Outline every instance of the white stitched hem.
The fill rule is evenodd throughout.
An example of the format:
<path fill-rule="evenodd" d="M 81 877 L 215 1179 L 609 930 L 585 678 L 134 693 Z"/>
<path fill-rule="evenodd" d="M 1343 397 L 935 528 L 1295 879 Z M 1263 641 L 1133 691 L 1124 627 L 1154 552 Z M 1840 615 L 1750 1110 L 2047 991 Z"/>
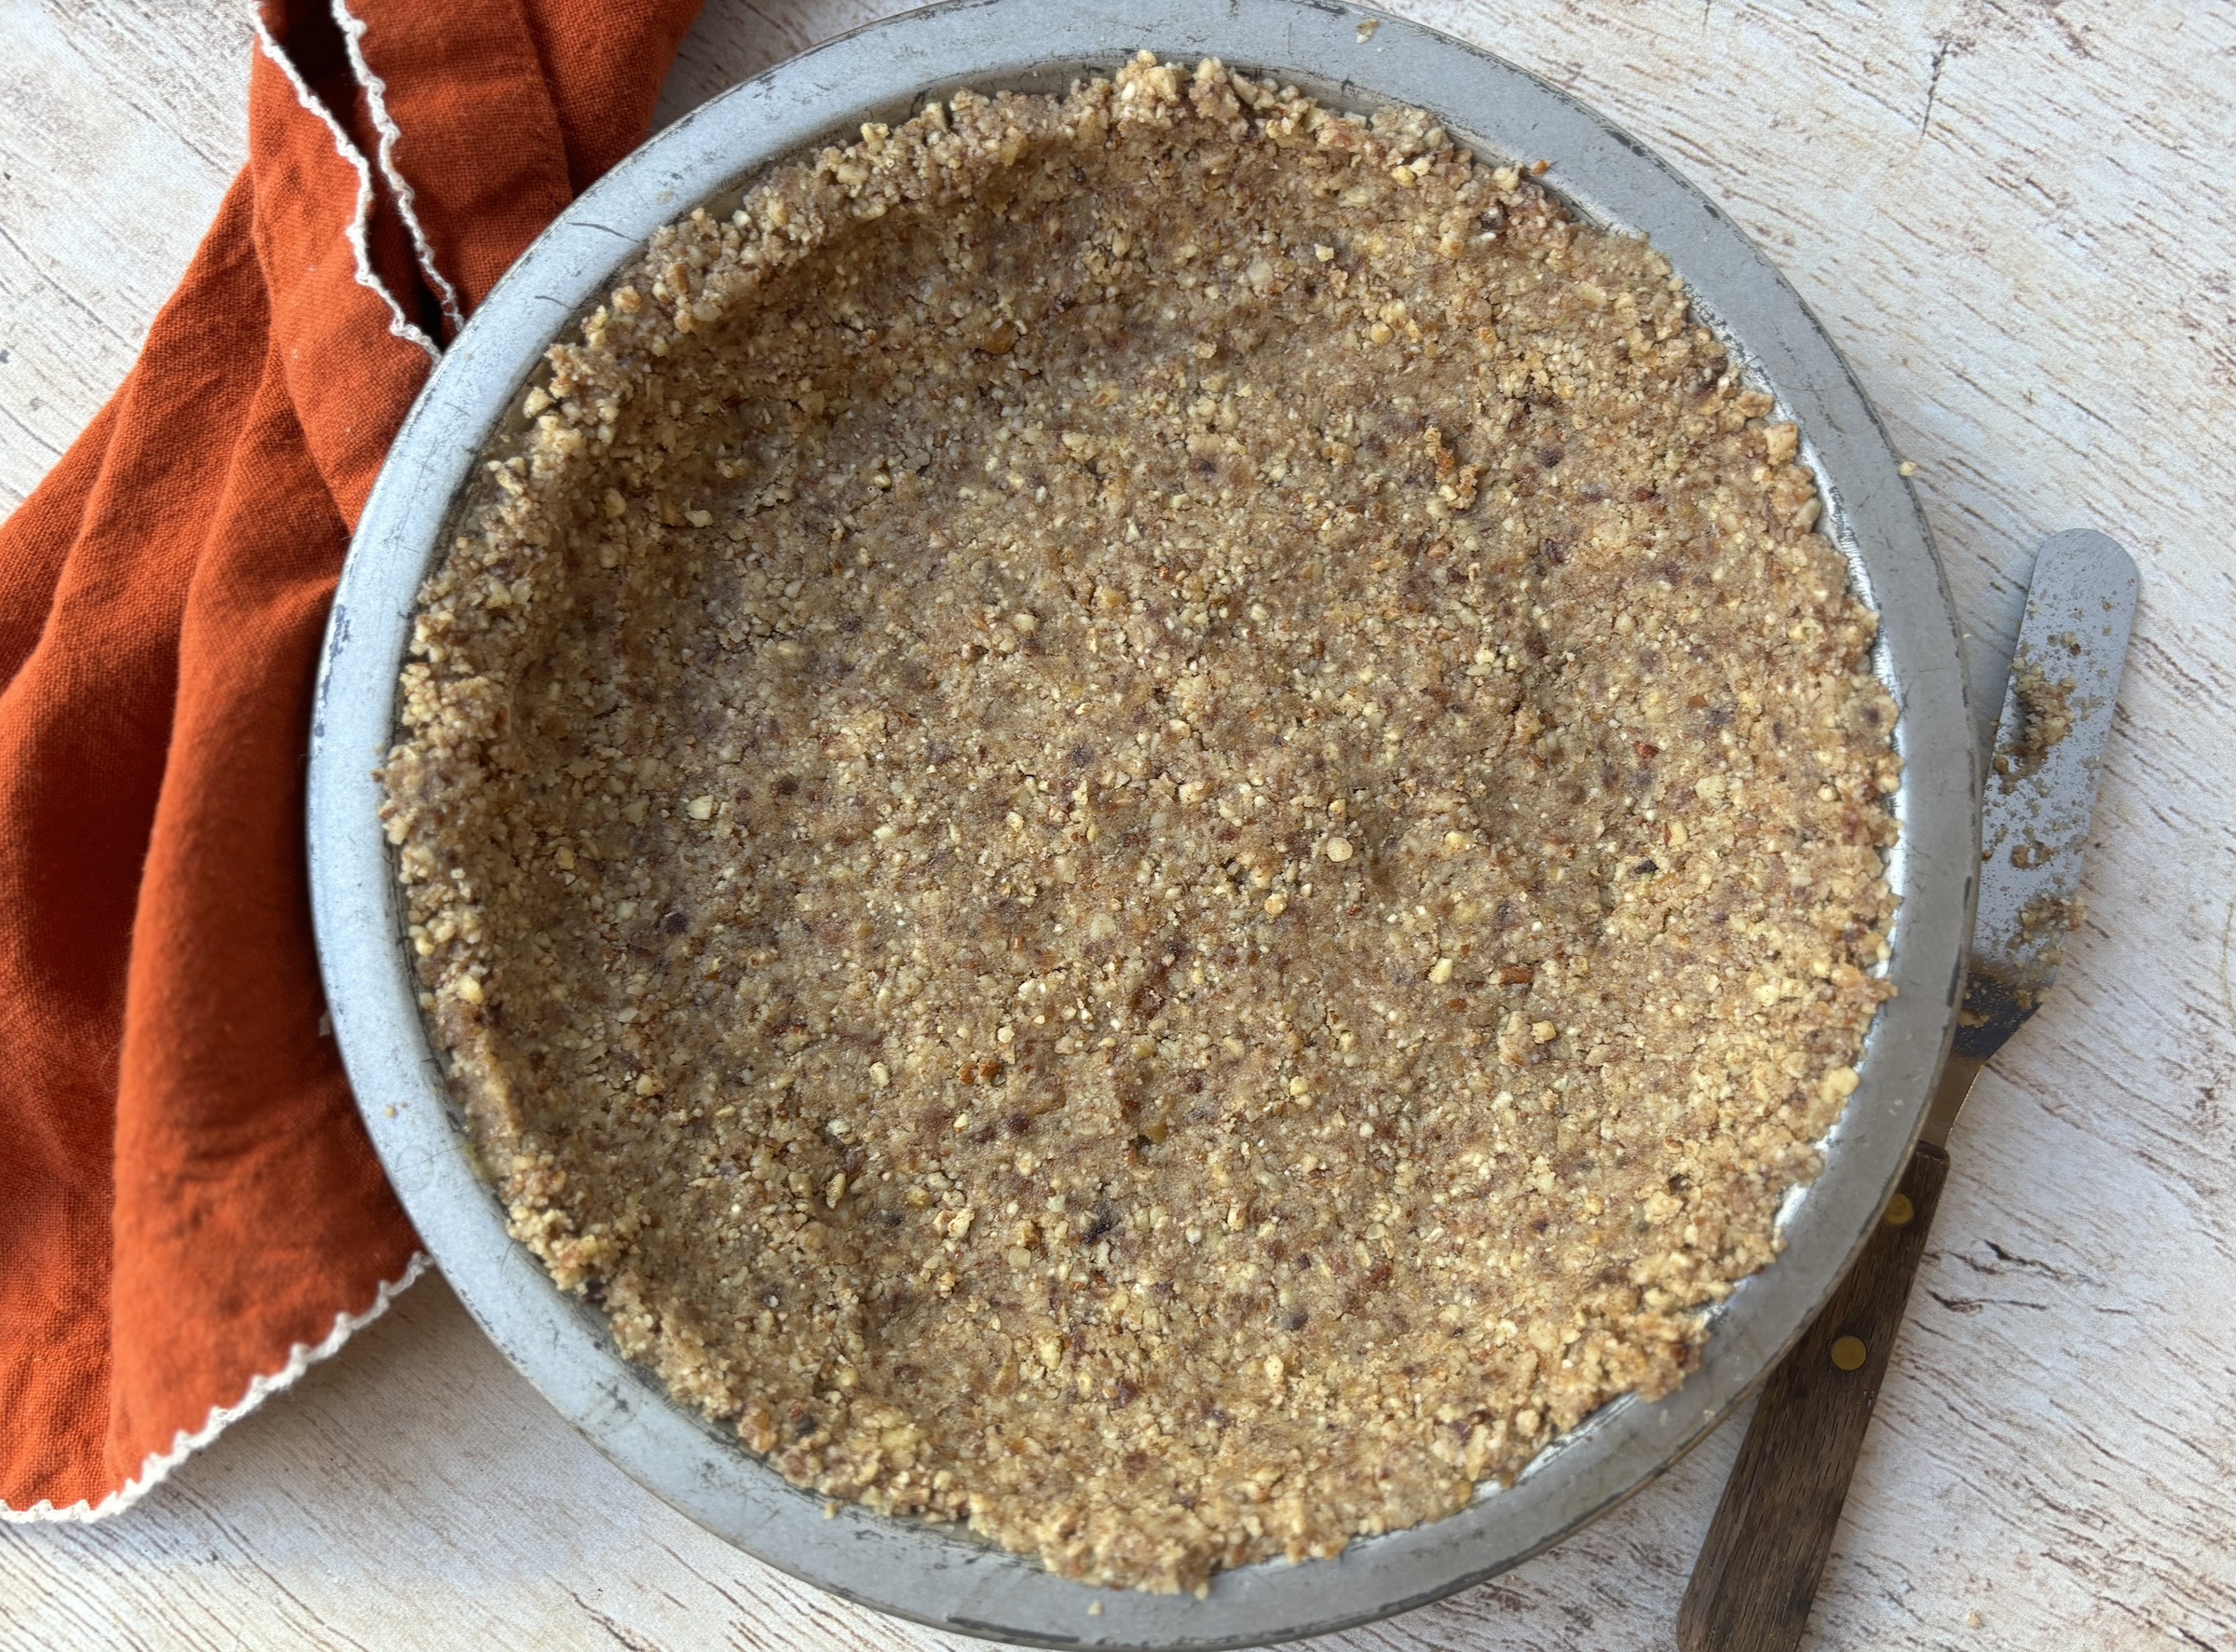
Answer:
<path fill-rule="evenodd" d="M 343 34 L 353 73 L 366 95 L 369 113 L 379 136 L 375 157 L 413 245 L 419 268 L 439 300 L 443 316 L 455 333 L 465 326 L 457 291 L 439 268 L 434 249 L 416 212 L 415 193 L 396 161 L 396 148 L 402 135 L 387 104 L 385 80 L 373 71 L 361 47 L 368 25 L 350 11 L 346 0 L 332 0 L 332 13 Z"/>
<path fill-rule="evenodd" d="M 441 351 L 436 342 L 408 319 L 404 308 L 373 268 L 368 243 L 368 225 L 375 198 L 371 168 L 334 115 L 318 97 L 279 45 L 260 14 L 253 21 L 262 51 L 286 76 L 303 107 L 317 116 L 327 129 L 338 153 L 357 175 L 358 188 L 354 212 L 345 234 L 355 258 L 355 280 L 382 299 L 390 312 L 389 334 L 416 343 L 434 360 L 440 361 Z"/>
<path fill-rule="evenodd" d="M 272 1374 L 252 1376 L 241 1399 L 230 1407 L 213 1407 L 202 1429 L 191 1434 L 182 1428 L 169 1452 L 148 1457 L 138 1476 L 93 1505 L 83 1499 L 59 1509 L 48 1499 L 21 1510 L 0 1502 L 0 1523 L 90 1522 L 108 1518 L 130 1507 L 161 1481 L 188 1456 L 211 1443 L 225 1429 L 258 1408 L 266 1398 L 293 1385 L 310 1366 L 333 1357 L 354 1333 L 384 1314 L 395 1296 L 415 1283 L 428 1268 L 429 1257 L 416 1252 L 398 1280 L 379 1284 L 373 1303 L 362 1315 L 337 1313 L 333 1330 L 319 1345 L 294 1344 L 283 1367 Z"/>

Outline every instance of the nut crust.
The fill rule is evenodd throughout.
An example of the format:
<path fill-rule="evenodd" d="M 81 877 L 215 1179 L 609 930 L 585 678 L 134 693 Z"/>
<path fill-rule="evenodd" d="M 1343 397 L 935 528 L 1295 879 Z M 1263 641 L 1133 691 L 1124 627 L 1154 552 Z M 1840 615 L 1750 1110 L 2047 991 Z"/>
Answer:
<path fill-rule="evenodd" d="M 1875 623 L 1820 535 L 1814 476 L 1649 246 L 1580 225 L 1521 171 L 1476 162 L 1416 111 L 1351 117 L 1207 63 L 1191 73 L 1144 59 L 1065 98 L 970 96 L 772 174 L 728 220 L 702 212 L 663 232 L 529 394 L 422 602 L 385 785 L 431 1024 L 517 1236 L 609 1314 L 619 1344 L 804 1486 L 979 1531 L 1070 1577 L 1199 1591 L 1216 1567 L 1312 1555 L 1454 1510 L 1616 1394 L 1664 1394 L 1695 1362 L 1707 1310 L 1775 1254 L 1779 1200 L 1815 1173 L 1884 984 L 1894 706 L 1866 666 Z"/>

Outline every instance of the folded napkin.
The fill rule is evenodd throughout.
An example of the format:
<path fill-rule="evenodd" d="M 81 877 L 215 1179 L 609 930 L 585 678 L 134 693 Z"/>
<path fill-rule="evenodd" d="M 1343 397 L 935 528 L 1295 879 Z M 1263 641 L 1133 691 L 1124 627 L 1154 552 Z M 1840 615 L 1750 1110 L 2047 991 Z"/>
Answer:
<path fill-rule="evenodd" d="M 392 437 L 445 340 L 551 216 L 644 137 L 661 84 L 699 0 L 264 0 L 250 82 L 249 161 L 121 390 L 0 532 L 0 1517 L 91 1519 L 122 1508 L 221 1428 L 337 1345 L 417 1269 L 415 1236 L 370 1151 L 323 1017 L 307 899 L 302 822 L 309 696 L 323 621 L 346 544 Z"/>

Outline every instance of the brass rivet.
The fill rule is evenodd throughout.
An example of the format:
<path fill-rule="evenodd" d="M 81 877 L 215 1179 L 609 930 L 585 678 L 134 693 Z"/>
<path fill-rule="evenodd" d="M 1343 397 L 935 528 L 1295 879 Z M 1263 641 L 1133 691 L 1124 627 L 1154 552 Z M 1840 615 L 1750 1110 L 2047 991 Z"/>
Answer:
<path fill-rule="evenodd" d="M 1906 1195 L 1896 1193 L 1885 1210 L 1885 1220 L 1889 1226 L 1901 1227 L 1908 1224 L 1915 1217 L 1915 1206 Z"/>
<path fill-rule="evenodd" d="M 1852 1335 L 1838 1337 L 1832 1345 L 1831 1357 L 1834 1364 L 1839 1369 L 1846 1372 L 1857 1371 L 1864 1365 L 1867 1356 L 1866 1345 L 1861 1339 Z"/>

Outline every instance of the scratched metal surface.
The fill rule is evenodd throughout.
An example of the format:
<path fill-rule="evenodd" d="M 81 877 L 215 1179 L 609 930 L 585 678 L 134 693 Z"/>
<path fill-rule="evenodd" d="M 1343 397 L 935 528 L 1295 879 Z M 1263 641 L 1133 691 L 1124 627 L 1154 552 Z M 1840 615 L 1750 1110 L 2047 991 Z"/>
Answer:
<path fill-rule="evenodd" d="M 2224 1305 L 2236 1265 L 2236 1003 L 2228 969 L 2236 875 L 2236 574 L 2223 547 L 2236 491 L 2225 457 L 2228 387 L 2236 373 L 2236 189 L 2216 158 L 2236 150 L 2236 17 L 2226 8 L 2091 0 L 1936 0 L 1903 7 L 1447 2 L 1393 7 L 1478 41 L 1583 96 L 1673 160 L 1768 250 L 1834 333 L 1910 458 L 1972 635 L 1976 713 L 1992 719 L 2035 546 L 2052 529 L 2098 523 L 2135 553 L 2145 593 L 2106 755 L 2082 891 L 2087 906 L 2050 1003 L 1984 1073 L 1951 1141 L 1956 1166 L 1811 1629 L 1815 1647 L 2063 1649 L 2236 1647 L 2236 1342 Z M 435 1280 L 113 1526 L 0 1530 L 0 1647 L 274 1647 L 862 1648 L 961 1646 L 829 1602 L 743 1558 L 637 1490 L 577 1440 L 509 1370 Z M 239 162 L 247 26 L 237 10 L 92 0 L 0 0 L 0 509 L 20 499 L 116 383 Z M 1322 1644 L 1329 1652 L 1635 1648 L 1662 1644 L 1737 1439 L 1729 1427 L 1633 1503 L 1558 1550 L 1437 1608 Z M 855 0 L 714 0 L 670 87 L 673 108 L 886 8 Z"/>
<path fill-rule="evenodd" d="M 1987 770 L 1982 812 L 1980 887 L 1964 1000 L 1955 1044 L 1956 1054 L 1980 1060 L 1991 1057 L 2043 1004 L 2064 959 L 2066 936 L 2086 918 L 2081 884 L 2104 750 L 2111 730 L 2138 592 L 2138 572 L 2123 550 L 2104 533 L 2081 528 L 2052 535 L 2037 554 Z"/>

